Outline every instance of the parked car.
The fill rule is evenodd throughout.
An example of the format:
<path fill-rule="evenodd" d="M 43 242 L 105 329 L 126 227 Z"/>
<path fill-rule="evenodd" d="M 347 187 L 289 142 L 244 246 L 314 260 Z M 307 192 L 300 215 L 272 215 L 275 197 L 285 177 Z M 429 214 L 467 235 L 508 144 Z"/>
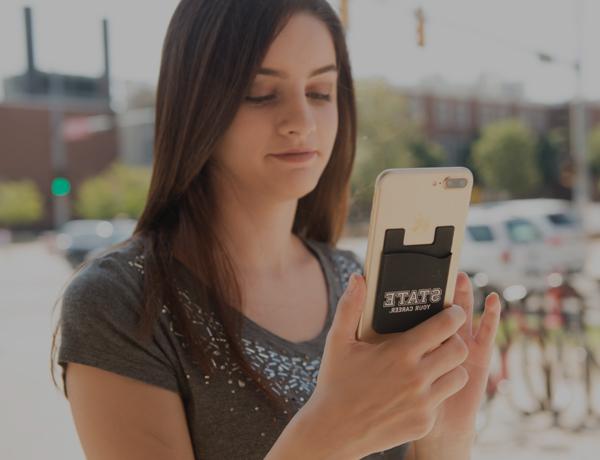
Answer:
<path fill-rule="evenodd" d="M 547 254 L 544 259 L 548 261 L 547 271 L 555 270 L 571 272 L 581 272 L 584 268 L 586 261 L 586 239 L 585 232 L 572 204 L 566 200 L 541 198 L 539 199 L 528 199 L 501 201 L 493 204 L 489 209 L 500 209 L 507 210 L 516 216 L 525 217 L 537 226 L 542 233 L 546 247 Z"/>
<path fill-rule="evenodd" d="M 10 230 L 4 228 L 0 228 L 0 246 L 7 245 L 10 243 L 12 239 L 12 235 Z"/>
<path fill-rule="evenodd" d="M 471 276 L 478 274 L 484 274 L 488 279 L 490 284 L 502 289 L 511 285 L 520 284 L 529 288 L 541 288 L 544 284 L 544 271 L 547 264 L 547 255 L 543 237 L 539 228 L 528 219 L 511 213 L 508 209 L 494 209 L 483 205 L 471 205 L 468 215 L 463 245 L 459 262 L 459 269 L 466 272 Z"/>
<path fill-rule="evenodd" d="M 56 246 L 74 268 L 84 262 L 89 255 L 107 248 L 112 245 L 125 240 L 131 236 L 137 221 L 130 219 L 98 220 L 87 219 L 71 220 L 63 225 L 56 237 Z"/>

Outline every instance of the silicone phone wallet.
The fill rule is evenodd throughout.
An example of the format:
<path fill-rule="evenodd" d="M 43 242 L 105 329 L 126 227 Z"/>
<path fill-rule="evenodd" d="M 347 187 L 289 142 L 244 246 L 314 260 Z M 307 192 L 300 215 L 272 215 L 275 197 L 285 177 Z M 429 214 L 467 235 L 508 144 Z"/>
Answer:
<path fill-rule="evenodd" d="M 404 246 L 405 228 L 386 229 L 380 265 L 372 327 L 379 334 L 402 332 L 413 327 L 439 312 L 443 308 L 444 296 L 452 254 L 451 249 L 454 230 L 454 226 L 442 226 L 436 228 L 433 244 Z"/>

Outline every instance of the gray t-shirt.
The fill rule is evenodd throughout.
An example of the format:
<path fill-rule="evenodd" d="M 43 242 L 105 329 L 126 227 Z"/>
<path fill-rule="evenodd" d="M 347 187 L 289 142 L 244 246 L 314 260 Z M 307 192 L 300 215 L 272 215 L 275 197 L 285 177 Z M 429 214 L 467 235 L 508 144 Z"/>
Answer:
<path fill-rule="evenodd" d="M 198 304 L 193 295 L 194 277 L 184 265 L 176 261 L 175 278 L 179 296 L 192 312 L 198 334 L 206 336 L 212 364 L 218 371 L 214 377 L 209 376 L 193 365 L 181 341 L 182 336 L 174 329 L 168 306 L 163 307 L 150 344 L 139 341 L 135 333 L 142 303 L 144 259 L 139 244 L 130 241 L 126 245 L 97 258 L 75 276 L 64 293 L 61 315 L 62 322 L 58 361 L 63 368 L 63 384 L 68 361 L 90 365 L 176 392 L 182 397 L 196 458 L 205 460 L 220 459 L 263 459 L 286 426 L 284 414 L 278 413 L 259 387 L 250 380 L 231 356 L 227 347 L 223 327 L 210 306 Z M 292 415 L 307 401 L 315 386 L 327 334 L 334 316 L 337 303 L 353 271 L 362 272 L 362 266 L 355 253 L 312 240 L 302 239 L 318 259 L 328 282 L 329 310 L 325 327 L 315 339 L 298 343 L 290 342 L 263 328 L 240 312 L 243 321 L 242 338 L 244 354 L 278 393 L 285 395 Z M 380 453 L 372 454 L 365 458 L 403 459 L 408 445 L 404 444 Z"/>

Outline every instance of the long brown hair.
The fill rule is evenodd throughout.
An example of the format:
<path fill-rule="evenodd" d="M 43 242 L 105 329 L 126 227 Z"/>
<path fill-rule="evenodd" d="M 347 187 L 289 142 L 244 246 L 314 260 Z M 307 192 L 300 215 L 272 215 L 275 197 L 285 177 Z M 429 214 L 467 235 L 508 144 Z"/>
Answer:
<path fill-rule="evenodd" d="M 232 314 L 228 307 L 241 304 L 241 291 L 231 257 L 214 226 L 218 197 L 214 195 L 211 181 L 214 166 L 211 160 L 215 147 L 229 126 L 246 94 L 271 43 L 294 13 L 306 12 L 322 20 L 330 32 L 334 45 L 338 70 L 338 130 L 330 159 L 315 189 L 299 200 L 292 230 L 295 234 L 334 245 L 340 236 L 347 218 L 350 194 L 349 181 L 355 155 L 356 123 L 354 88 L 342 24 L 327 0 L 181 0 L 171 20 L 163 46 L 156 104 L 154 157 L 151 183 L 145 207 L 132 237 L 143 242 L 144 264 L 144 302 L 139 331 L 142 337 L 150 337 L 162 304 L 169 305 L 175 326 L 184 337 L 186 348 L 205 373 L 212 373 L 210 360 L 201 344 L 194 340 L 194 328 L 171 280 L 176 242 L 185 242 L 187 261 L 196 277 L 200 301 L 212 305 L 224 327 L 230 349 L 242 367 L 276 405 L 284 407 L 283 397 L 276 394 L 243 357 L 240 343 L 241 317 Z M 59 324 L 53 335 L 53 357 Z"/>

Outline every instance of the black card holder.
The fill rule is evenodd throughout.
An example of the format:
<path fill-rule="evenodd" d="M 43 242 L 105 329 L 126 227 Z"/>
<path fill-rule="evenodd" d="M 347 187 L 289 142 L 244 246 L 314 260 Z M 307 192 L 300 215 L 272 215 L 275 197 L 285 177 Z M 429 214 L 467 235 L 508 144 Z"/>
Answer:
<path fill-rule="evenodd" d="M 381 257 L 379 275 L 372 324 L 373 330 L 380 334 L 403 332 L 419 324 L 442 310 L 448 275 L 452 255 L 449 251 L 452 239 L 453 227 L 439 227 L 436 232 L 436 239 L 432 245 L 414 246 L 403 246 L 403 229 L 396 229 L 386 232 L 386 245 Z"/>

